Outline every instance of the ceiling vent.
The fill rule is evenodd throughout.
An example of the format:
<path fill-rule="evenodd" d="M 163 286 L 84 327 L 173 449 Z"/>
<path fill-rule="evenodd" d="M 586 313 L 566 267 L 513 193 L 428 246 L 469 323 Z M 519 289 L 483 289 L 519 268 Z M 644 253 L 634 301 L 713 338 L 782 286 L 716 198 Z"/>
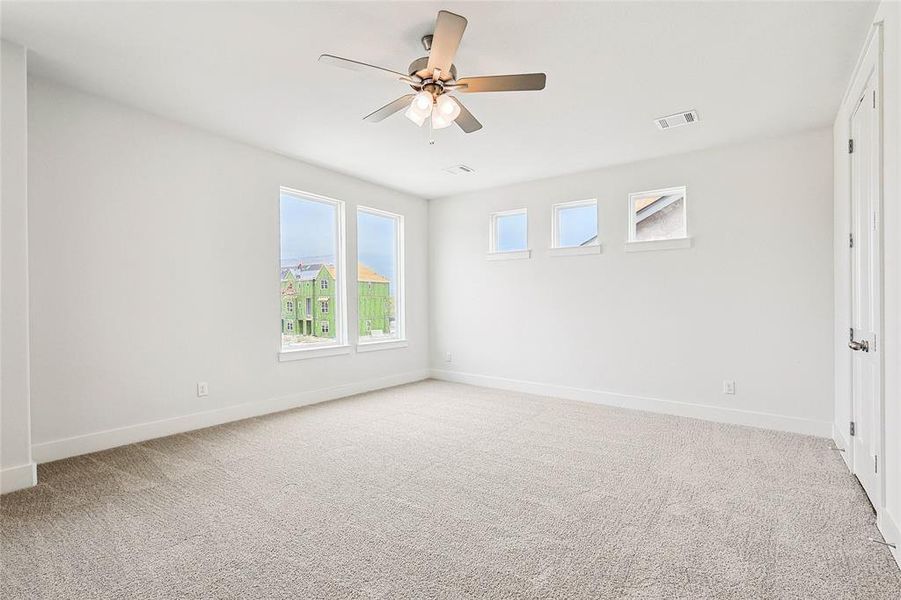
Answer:
<path fill-rule="evenodd" d="M 681 112 L 655 119 L 655 123 L 659 129 L 664 130 L 690 124 L 697 122 L 699 118 L 696 110 Z"/>
<path fill-rule="evenodd" d="M 470 174 L 474 173 L 476 171 L 474 169 L 468 166 L 462 164 L 446 168 L 444 171 L 453 175 Z"/>

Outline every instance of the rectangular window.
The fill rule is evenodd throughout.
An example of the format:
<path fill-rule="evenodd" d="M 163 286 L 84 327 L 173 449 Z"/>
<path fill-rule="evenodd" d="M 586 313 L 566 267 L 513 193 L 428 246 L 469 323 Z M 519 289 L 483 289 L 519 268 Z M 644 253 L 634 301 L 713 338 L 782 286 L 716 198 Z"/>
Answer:
<path fill-rule="evenodd" d="M 523 209 L 494 213 L 490 217 L 489 252 L 493 253 L 524 252 L 528 250 L 528 228 L 527 209 Z"/>
<path fill-rule="evenodd" d="M 688 237 L 686 203 L 686 189 L 684 186 L 629 194 L 629 242 L 642 242 L 684 239 Z"/>
<path fill-rule="evenodd" d="M 404 220 L 402 215 L 359 206 L 357 214 L 358 258 L 357 268 L 358 290 L 358 325 L 359 343 L 404 340 Z"/>
<path fill-rule="evenodd" d="M 598 213 L 597 200 L 591 199 L 557 204 L 553 205 L 552 248 L 568 248 L 594 246 L 598 244 Z"/>
<path fill-rule="evenodd" d="M 283 353 L 346 344 L 344 296 L 344 202 L 302 192 L 281 188 L 280 195 L 281 292 L 286 312 L 293 312 L 294 307 L 305 306 L 307 315 L 313 314 L 311 308 L 318 303 L 322 314 L 319 328 L 305 327 L 294 327 L 293 323 L 283 331 L 281 345 Z M 283 315 L 285 322 L 290 321 Z"/>

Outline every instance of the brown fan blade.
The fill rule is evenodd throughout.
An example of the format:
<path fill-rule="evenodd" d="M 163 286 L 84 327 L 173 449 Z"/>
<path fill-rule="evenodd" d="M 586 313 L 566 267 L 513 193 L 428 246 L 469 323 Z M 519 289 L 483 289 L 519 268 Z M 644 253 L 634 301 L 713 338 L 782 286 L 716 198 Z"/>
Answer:
<path fill-rule="evenodd" d="M 445 80 L 450 77 L 450 69 L 465 29 L 467 25 L 467 21 L 464 17 L 441 9 L 438 14 L 432 40 L 427 68 L 429 74 L 433 74 L 435 69 L 440 69 L 441 79 Z"/>
<path fill-rule="evenodd" d="M 415 94 L 407 94 L 397 99 L 366 116 L 363 120 L 371 122 L 379 122 L 410 105 Z"/>
<path fill-rule="evenodd" d="M 467 93 L 520 91 L 541 90 L 545 88 L 546 82 L 546 74 L 542 73 L 471 77 L 462 78 L 456 82 L 458 91 Z"/>
<path fill-rule="evenodd" d="M 367 71 L 376 72 L 390 76 L 395 79 L 411 83 L 417 82 L 409 75 L 388 69 L 349 59 L 339 57 L 327 54 L 324 54 L 319 57 L 319 62 L 341 68 L 357 71 Z"/>
<path fill-rule="evenodd" d="M 482 128 L 482 125 L 462 103 L 457 98 L 450 96 L 455 103 L 459 106 L 460 112 L 455 121 L 458 126 L 466 133 L 471 133 L 477 131 Z"/>

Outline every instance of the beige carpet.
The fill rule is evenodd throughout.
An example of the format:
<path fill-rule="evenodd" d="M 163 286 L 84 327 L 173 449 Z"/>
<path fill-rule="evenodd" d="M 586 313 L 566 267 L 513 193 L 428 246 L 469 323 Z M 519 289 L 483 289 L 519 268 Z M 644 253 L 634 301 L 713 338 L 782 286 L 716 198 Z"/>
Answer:
<path fill-rule="evenodd" d="M 467 598 L 899 599 L 901 576 L 887 549 L 866 539 L 879 534 L 864 496 L 828 440 L 429 381 L 39 466 L 40 486 L 2 497 L 2 599 L 283 598 Z"/>

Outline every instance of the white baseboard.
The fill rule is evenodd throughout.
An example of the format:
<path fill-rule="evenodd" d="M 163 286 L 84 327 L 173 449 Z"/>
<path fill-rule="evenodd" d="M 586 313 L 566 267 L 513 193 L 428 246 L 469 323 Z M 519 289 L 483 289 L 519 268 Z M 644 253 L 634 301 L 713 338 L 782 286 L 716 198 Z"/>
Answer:
<path fill-rule="evenodd" d="M 900 569 L 901 569 L 901 529 L 893 518 L 890 513 L 883 509 L 878 513 L 877 520 L 877 525 L 885 541 L 896 544 L 896 548 L 890 549 Z"/>
<path fill-rule="evenodd" d="M 711 421 L 777 430 L 829 438 L 832 433 L 832 422 L 820 421 L 761 412 L 750 411 L 623 394 L 619 393 L 475 374 L 433 369 L 430 376 L 435 379 L 573 400 L 694 418 Z"/>
<path fill-rule="evenodd" d="M 33 462 L 23 465 L 7 468 L 0 470 L 0 494 L 4 494 L 29 487 L 35 486 L 37 482 L 36 463 Z"/>
<path fill-rule="evenodd" d="M 32 458 L 38 463 L 48 462 L 166 436 L 313 404 L 366 392 L 419 381 L 430 377 L 427 369 L 326 388 L 313 390 L 191 414 L 57 440 L 32 445 Z"/>

